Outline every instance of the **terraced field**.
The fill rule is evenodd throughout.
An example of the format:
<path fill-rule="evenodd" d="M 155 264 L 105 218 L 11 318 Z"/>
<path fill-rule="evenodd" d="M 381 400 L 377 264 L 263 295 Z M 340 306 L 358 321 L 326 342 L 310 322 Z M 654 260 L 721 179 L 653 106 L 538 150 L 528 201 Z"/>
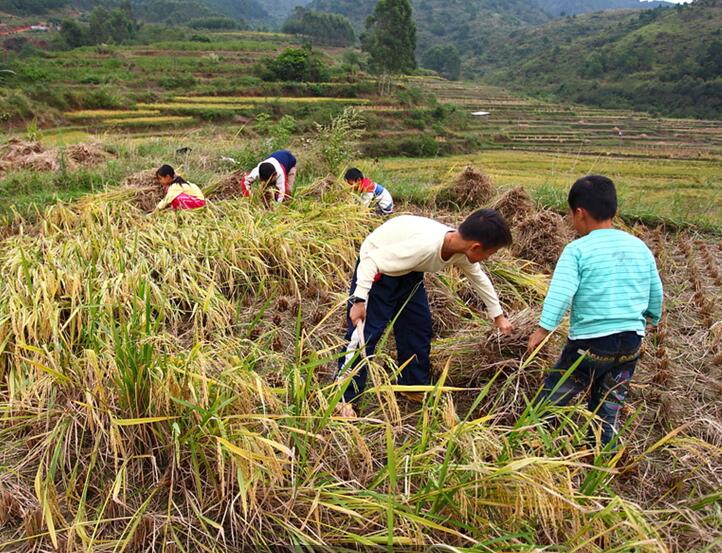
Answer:
<path fill-rule="evenodd" d="M 497 88 L 467 83 L 452 83 L 439 79 L 425 78 L 412 81 L 436 94 L 440 100 L 464 107 L 469 111 L 483 110 L 490 112 L 489 116 L 470 119 L 464 134 L 476 136 L 489 145 L 506 149 L 563 152 L 585 155 L 607 155 L 652 158 L 722 160 L 722 121 L 656 118 L 636 112 L 606 110 L 541 102 L 536 100 L 516 98 Z"/>
<path fill-rule="evenodd" d="M 214 115 L 218 112 L 250 117 L 260 112 L 272 111 L 277 108 L 297 108 L 305 106 L 362 106 L 368 104 L 371 100 L 356 98 L 292 97 L 269 97 L 221 96 L 210 97 L 176 96 L 162 102 L 136 104 L 136 109 L 110 110 L 105 109 L 95 110 L 81 110 L 66 113 L 68 119 L 92 129 L 99 130 L 109 127 L 129 130 L 134 127 L 161 125 L 168 123 L 183 125 L 200 125 L 208 114 Z"/>

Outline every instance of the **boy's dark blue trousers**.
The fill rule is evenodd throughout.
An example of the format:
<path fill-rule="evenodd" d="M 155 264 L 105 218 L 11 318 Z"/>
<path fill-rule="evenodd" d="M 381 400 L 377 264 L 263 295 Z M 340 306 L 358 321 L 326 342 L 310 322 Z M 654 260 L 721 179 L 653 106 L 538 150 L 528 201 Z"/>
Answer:
<path fill-rule="evenodd" d="M 403 276 L 395 277 L 379 274 L 371 289 L 366 302 L 366 317 L 364 329 L 365 347 L 366 356 L 370 358 L 388 326 L 392 321 L 397 350 L 397 361 L 399 366 L 407 363 L 398 380 L 398 384 L 407 385 L 427 385 L 430 380 L 430 353 L 432 334 L 432 321 L 423 279 L 425 273 L 413 272 Z M 346 390 L 343 398 L 348 402 L 352 402 L 365 388 L 368 372 L 366 363 L 361 355 L 356 355 L 352 362 L 347 363 L 346 356 L 340 358 L 338 376 L 340 378 L 360 365 L 359 369 Z M 349 346 L 355 330 L 348 315 L 350 310 L 350 305 L 347 309 L 347 328 L 346 339 Z M 356 286 L 356 270 L 350 286 L 352 293 Z"/>

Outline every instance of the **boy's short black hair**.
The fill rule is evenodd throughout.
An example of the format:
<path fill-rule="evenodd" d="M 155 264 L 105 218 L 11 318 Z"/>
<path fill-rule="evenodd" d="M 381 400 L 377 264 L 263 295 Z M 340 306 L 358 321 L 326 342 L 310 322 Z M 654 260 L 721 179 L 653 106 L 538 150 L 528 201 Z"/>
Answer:
<path fill-rule="evenodd" d="M 351 168 L 346 171 L 344 176 L 344 180 L 352 182 L 363 179 L 364 177 L 363 173 L 357 168 Z"/>
<path fill-rule="evenodd" d="M 458 230 L 464 240 L 472 240 L 481 243 L 485 249 L 495 249 L 512 245 L 512 235 L 509 227 L 505 219 L 497 210 L 485 208 L 474 212 L 459 226 Z"/>
<path fill-rule="evenodd" d="M 259 167 L 259 176 L 262 181 L 268 181 L 276 172 L 276 168 L 272 163 L 268 162 L 262 162 Z"/>
<path fill-rule="evenodd" d="M 156 172 L 156 176 L 161 177 L 175 177 L 175 172 L 173 167 L 169 165 L 165 164 L 164 163 Z"/>
<path fill-rule="evenodd" d="M 603 221 L 611 219 L 615 216 L 618 206 L 615 186 L 612 180 L 607 177 L 598 175 L 588 175 L 577 180 L 571 188 L 568 197 L 568 202 L 571 209 L 583 208 L 597 221 Z"/>

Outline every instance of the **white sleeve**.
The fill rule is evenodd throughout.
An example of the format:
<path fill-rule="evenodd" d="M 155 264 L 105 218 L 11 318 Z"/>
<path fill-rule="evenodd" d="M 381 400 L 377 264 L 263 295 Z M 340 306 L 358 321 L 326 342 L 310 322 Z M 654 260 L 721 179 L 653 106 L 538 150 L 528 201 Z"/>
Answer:
<path fill-rule="evenodd" d="M 260 165 L 258 165 L 248 174 L 247 174 L 245 178 L 247 187 L 250 188 L 250 185 L 259 178 L 259 169 Z"/>
<path fill-rule="evenodd" d="M 367 298 L 377 273 L 388 274 L 407 274 L 417 269 L 429 255 L 435 253 L 429 251 L 424 242 L 419 240 L 419 236 L 412 236 L 406 240 L 373 250 L 368 254 L 361 257 L 357 271 L 357 283 L 352 295 L 363 299 Z"/>
<path fill-rule="evenodd" d="M 284 201 L 286 194 L 286 177 L 285 173 L 282 169 L 276 168 L 277 173 L 276 186 L 278 190 L 276 199 L 279 203 Z"/>
<path fill-rule="evenodd" d="M 494 319 L 504 313 L 499 301 L 498 296 L 490 279 L 481 268 L 479 263 L 468 264 L 460 265 L 460 268 L 469 280 L 472 286 L 484 303 L 490 316 Z"/>

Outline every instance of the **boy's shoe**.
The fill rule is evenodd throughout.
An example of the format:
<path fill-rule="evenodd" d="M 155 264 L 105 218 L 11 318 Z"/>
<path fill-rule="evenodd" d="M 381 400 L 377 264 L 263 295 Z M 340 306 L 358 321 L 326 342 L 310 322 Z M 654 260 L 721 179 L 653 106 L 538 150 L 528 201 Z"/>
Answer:
<path fill-rule="evenodd" d="M 421 392 L 399 392 L 402 397 L 404 397 L 408 401 L 414 403 L 421 404 L 424 402 L 425 394 Z"/>
<path fill-rule="evenodd" d="M 341 402 L 336 405 L 334 411 L 334 415 L 341 418 L 354 419 L 358 417 L 351 403 Z"/>

